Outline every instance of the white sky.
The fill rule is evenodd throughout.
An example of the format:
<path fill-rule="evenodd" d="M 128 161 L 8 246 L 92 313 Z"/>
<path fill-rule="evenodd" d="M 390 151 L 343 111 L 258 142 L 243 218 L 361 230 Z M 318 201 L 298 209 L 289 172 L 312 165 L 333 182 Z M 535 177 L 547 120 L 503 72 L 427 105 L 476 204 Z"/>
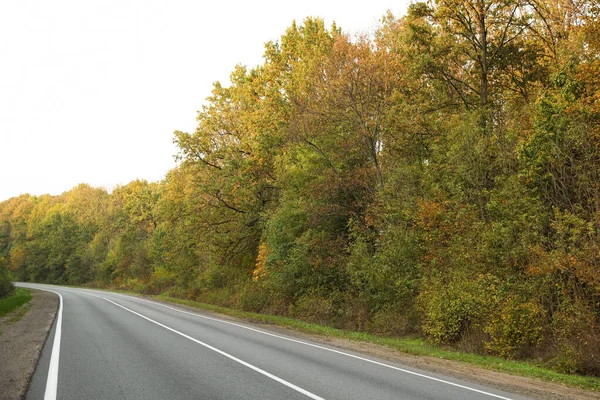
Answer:
<path fill-rule="evenodd" d="M 229 74 L 237 63 L 252 66 L 261 64 L 265 41 L 278 39 L 295 18 L 299 23 L 307 16 L 323 17 L 328 26 L 334 21 L 347 33 L 372 32 L 388 8 L 396 15 L 404 15 L 409 0 L 379 0 L 353 1 L 299 0 L 291 2 L 260 0 L 249 1 L 117 0 L 0 0 L 0 201 L 22 194 L 59 194 L 83 182 L 110 188 L 137 178 L 153 181 L 162 179 L 167 171 L 175 166 L 173 156 L 177 151 L 172 142 L 173 130 L 194 131 L 196 114 L 209 94 L 214 81 L 228 82 Z"/>

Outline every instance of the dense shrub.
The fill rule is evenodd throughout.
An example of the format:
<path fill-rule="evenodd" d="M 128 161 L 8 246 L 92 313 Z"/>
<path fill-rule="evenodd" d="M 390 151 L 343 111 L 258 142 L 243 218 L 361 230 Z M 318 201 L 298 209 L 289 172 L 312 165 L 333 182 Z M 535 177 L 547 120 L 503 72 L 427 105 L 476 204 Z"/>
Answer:
<path fill-rule="evenodd" d="M 366 326 L 368 331 L 381 335 L 388 336 L 402 336 L 408 334 L 415 333 L 416 322 L 410 319 L 413 315 L 405 310 L 389 307 L 385 307 L 374 313 L 370 318 Z"/>
<path fill-rule="evenodd" d="M 486 346 L 491 352 L 509 358 L 520 358 L 532 355 L 534 350 L 543 340 L 543 329 L 547 320 L 544 315 L 544 311 L 540 304 L 534 300 L 529 300 L 523 299 L 518 296 L 510 296 L 501 303 L 496 312 L 490 314 L 485 330 L 489 334 L 490 339 Z"/>
<path fill-rule="evenodd" d="M 0 266 L 0 298 L 7 297 L 13 295 L 15 291 L 15 288 L 6 269 Z"/>
<path fill-rule="evenodd" d="M 304 296 L 300 297 L 294 304 L 290 306 L 290 315 L 303 320 L 316 323 L 327 324 L 335 320 L 339 315 L 339 310 L 337 310 L 331 298 L 316 295 L 312 293 L 309 293 Z"/>
<path fill-rule="evenodd" d="M 419 304 L 422 315 L 422 330 L 434 342 L 440 344 L 449 344 L 458 342 L 464 333 L 468 331 L 471 326 L 481 324 L 488 314 L 489 310 L 486 306 L 486 299 L 488 294 L 483 291 L 483 287 L 478 280 L 459 278 L 449 281 L 436 278 L 429 280 L 427 285 L 419 296 Z"/>
<path fill-rule="evenodd" d="M 555 354 L 551 362 L 558 370 L 569 373 L 576 373 L 596 375 L 600 375 L 600 321 L 589 305 L 580 300 L 571 301 L 565 300 L 551 322 L 556 343 Z"/>

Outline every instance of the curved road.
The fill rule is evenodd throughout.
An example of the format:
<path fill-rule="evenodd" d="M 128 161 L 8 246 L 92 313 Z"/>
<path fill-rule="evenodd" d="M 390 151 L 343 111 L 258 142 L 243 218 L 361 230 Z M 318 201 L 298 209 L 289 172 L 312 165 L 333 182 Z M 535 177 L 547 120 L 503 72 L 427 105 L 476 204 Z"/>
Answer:
<path fill-rule="evenodd" d="M 520 400 L 524 397 L 335 348 L 295 339 L 252 326 L 206 316 L 149 300 L 103 291 L 71 288 L 49 285 L 19 283 L 18 286 L 52 291 L 60 295 L 62 308 L 58 314 L 26 396 L 26 400 L 47 399 L 85 400 L 98 399 L 199 399 L 215 400 L 254 399 L 268 400 L 293 399 L 337 400 L 358 399 L 429 399 L 509 399 Z"/>

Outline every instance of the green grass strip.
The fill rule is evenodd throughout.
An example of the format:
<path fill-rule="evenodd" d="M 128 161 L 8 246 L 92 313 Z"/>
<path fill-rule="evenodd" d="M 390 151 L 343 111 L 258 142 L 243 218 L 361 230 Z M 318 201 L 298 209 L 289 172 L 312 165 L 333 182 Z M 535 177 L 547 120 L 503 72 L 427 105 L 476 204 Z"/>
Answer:
<path fill-rule="evenodd" d="M 30 303 L 26 303 L 21 307 L 17 310 L 12 317 L 5 322 L 8 324 L 12 324 L 17 322 L 21 320 L 24 316 L 31 308 L 32 304 Z"/>
<path fill-rule="evenodd" d="M 17 308 L 28 302 L 32 299 L 31 293 L 29 290 L 22 288 L 16 288 L 14 295 L 1 299 L 0 300 L 0 317 L 4 316 Z"/>
<path fill-rule="evenodd" d="M 291 318 L 247 312 L 213 305 L 159 295 L 153 297 L 159 300 L 188 306 L 231 316 L 254 322 L 258 322 L 291 328 L 308 333 L 331 337 L 336 337 L 380 345 L 397 350 L 404 353 L 420 356 L 428 356 L 471 364 L 487 369 L 525 377 L 537 378 L 544 381 L 555 382 L 582 389 L 600 391 L 600 378 L 560 373 L 530 362 L 522 361 L 513 361 L 491 356 L 484 356 L 440 348 L 429 343 L 421 338 L 399 338 L 383 337 L 361 332 L 343 330 L 317 324 L 306 322 Z"/>

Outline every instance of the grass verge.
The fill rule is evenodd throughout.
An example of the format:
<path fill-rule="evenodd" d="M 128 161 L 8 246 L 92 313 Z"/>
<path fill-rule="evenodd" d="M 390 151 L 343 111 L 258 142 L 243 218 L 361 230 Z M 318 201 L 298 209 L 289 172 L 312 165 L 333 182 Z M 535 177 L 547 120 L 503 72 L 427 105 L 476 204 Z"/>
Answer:
<path fill-rule="evenodd" d="M 487 369 L 525 377 L 537 378 L 546 381 L 559 383 L 582 389 L 600 391 L 600 378 L 585 376 L 562 374 L 531 362 L 519 361 L 513 361 L 491 356 L 484 356 L 440 348 L 433 345 L 421 338 L 398 338 L 382 337 L 360 332 L 342 330 L 322 325 L 306 322 L 291 318 L 247 312 L 213 305 L 159 295 L 153 297 L 158 300 L 179 304 L 240 318 L 245 320 L 291 328 L 302 332 L 331 337 L 337 337 L 357 341 L 372 343 L 394 349 L 404 353 L 420 356 L 429 356 L 447 360 L 463 362 Z"/>
<path fill-rule="evenodd" d="M 29 302 L 32 298 L 31 293 L 29 290 L 22 288 L 16 288 L 14 295 L 1 299 L 0 300 L 0 317 L 4 316 L 22 305 Z"/>
<path fill-rule="evenodd" d="M 12 324 L 17 322 L 21 320 L 26 313 L 31 309 L 32 305 L 31 303 L 27 303 L 22 306 L 22 307 L 18 308 L 18 309 L 12 317 L 6 321 L 6 324 Z"/>

